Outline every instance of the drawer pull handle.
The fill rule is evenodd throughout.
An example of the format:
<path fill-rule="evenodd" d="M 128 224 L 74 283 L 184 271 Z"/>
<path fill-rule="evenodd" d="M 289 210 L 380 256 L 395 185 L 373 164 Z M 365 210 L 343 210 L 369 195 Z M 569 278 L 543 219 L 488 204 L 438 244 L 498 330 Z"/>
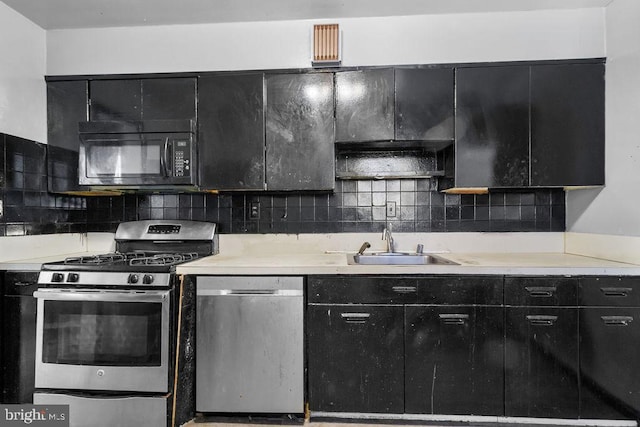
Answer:
<path fill-rule="evenodd" d="M 627 297 L 632 290 L 632 288 L 612 287 L 608 287 L 606 288 L 600 288 L 601 291 L 605 296 L 610 297 Z"/>
<path fill-rule="evenodd" d="M 542 315 L 527 315 L 526 318 L 528 322 L 532 325 L 537 326 L 553 326 L 556 322 L 558 316 Z"/>
<path fill-rule="evenodd" d="M 469 314 L 438 314 L 439 318 L 442 323 L 448 325 L 463 325 L 467 322 L 469 318 Z"/>
<path fill-rule="evenodd" d="M 601 316 L 601 318 L 605 325 L 610 326 L 629 326 L 629 324 L 633 321 L 633 317 L 629 316 Z"/>
<path fill-rule="evenodd" d="M 354 323 L 361 324 L 366 323 L 370 316 L 370 313 L 341 313 L 341 317 L 348 323 Z"/>
<path fill-rule="evenodd" d="M 392 290 L 397 293 L 404 294 L 415 293 L 417 289 L 415 286 L 394 286 L 393 285 Z"/>
<path fill-rule="evenodd" d="M 554 287 L 525 287 L 525 290 L 530 293 L 528 294 L 532 297 L 553 297 L 556 290 L 556 288 Z"/>
<path fill-rule="evenodd" d="M 33 283 L 27 282 L 18 281 L 13 284 L 17 287 L 24 287 L 28 286 L 33 285 Z"/>

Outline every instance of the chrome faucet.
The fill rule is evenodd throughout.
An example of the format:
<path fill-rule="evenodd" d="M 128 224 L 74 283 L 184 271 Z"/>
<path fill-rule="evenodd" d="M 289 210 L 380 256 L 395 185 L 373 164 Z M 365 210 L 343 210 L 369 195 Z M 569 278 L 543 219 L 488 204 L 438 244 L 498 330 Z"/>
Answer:
<path fill-rule="evenodd" d="M 390 227 L 385 227 L 383 230 L 382 240 L 386 240 L 387 244 L 387 248 L 386 252 L 391 253 L 395 252 L 395 246 Z"/>

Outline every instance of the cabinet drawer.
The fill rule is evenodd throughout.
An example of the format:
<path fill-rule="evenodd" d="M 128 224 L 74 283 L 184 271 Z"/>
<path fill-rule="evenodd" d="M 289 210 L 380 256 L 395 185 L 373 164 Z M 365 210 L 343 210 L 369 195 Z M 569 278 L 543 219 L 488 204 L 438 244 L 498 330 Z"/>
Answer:
<path fill-rule="evenodd" d="M 412 278 L 392 276 L 328 276 L 324 277 L 310 276 L 308 280 L 308 303 L 330 303 L 345 304 L 354 303 L 383 304 L 387 303 L 394 304 L 412 303 L 416 301 L 418 284 L 417 278 Z"/>
<path fill-rule="evenodd" d="M 578 279 L 570 277 L 505 277 L 504 295 L 506 305 L 525 306 L 575 306 L 577 302 L 577 289 Z"/>
<path fill-rule="evenodd" d="M 421 304 L 463 305 L 501 305 L 503 300 L 503 280 L 502 276 L 433 276 L 433 277 L 418 278 L 418 287 L 417 302 Z"/>
<path fill-rule="evenodd" d="M 585 306 L 619 306 L 623 307 L 640 306 L 640 277 L 624 276 L 602 276 L 600 277 L 584 277 L 580 279 L 579 294 L 579 304 Z"/>

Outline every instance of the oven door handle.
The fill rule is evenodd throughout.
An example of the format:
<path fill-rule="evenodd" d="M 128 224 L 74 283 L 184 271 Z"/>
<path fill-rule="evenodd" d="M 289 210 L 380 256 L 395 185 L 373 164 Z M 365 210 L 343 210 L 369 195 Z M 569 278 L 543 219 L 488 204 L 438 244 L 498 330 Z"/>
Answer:
<path fill-rule="evenodd" d="M 161 156 L 161 168 L 165 177 L 169 177 L 171 171 L 169 170 L 169 166 L 168 166 L 171 159 L 169 159 L 169 137 L 167 137 L 164 142 L 163 147 L 163 152 Z"/>
<path fill-rule="evenodd" d="M 55 289 L 39 289 L 32 294 L 36 299 L 66 301 L 97 301 L 120 302 L 157 302 L 161 303 L 168 300 L 170 292 L 169 290 L 163 291 L 116 291 L 112 292 L 99 290 L 74 290 L 62 291 Z"/>

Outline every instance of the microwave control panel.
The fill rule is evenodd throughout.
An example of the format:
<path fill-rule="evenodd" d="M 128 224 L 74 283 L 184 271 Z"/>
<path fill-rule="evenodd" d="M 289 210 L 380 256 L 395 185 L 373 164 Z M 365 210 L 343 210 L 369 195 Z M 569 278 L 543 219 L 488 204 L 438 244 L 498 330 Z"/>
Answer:
<path fill-rule="evenodd" d="M 175 140 L 173 144 L 174 149 L 173 152 L 173 160 L 174 158 L 173 167 L 173 176 L 177 177 L 181 177 L 190 175 L 191 164 L 190 145 L 190 141 L 186 140 Z"/>

